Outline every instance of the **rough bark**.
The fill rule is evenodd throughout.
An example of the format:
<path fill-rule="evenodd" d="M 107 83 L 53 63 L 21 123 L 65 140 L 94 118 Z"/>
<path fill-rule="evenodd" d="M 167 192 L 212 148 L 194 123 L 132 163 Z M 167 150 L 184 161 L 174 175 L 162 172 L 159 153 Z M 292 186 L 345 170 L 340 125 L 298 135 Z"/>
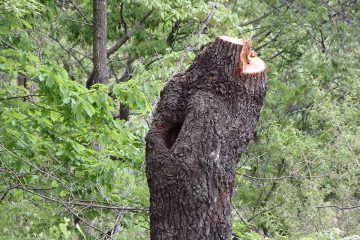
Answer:
<path fill-rule="evenodd" d="M 87 88 L 91 87 L 92 84 L 97 83 L 102 83 L 106 84 L 108 81 L 107 58 L 107 45 L 106 47 L 107 41 L 107 0 L 93 0 L 93 24 L 94 28 L 93 33 L 93 62 L 94 68 L 88 79 L 87 84 Z M 91 81 L 88 80 L 91 79 Z"/>
<path fill-rule="evenodd" d="M 183 75 L 175 75 L 169 82 L 161 93 L 161 97 L 155 113 L 153 122 L 146 139 L 146 170 L 150 192 L 150 224 L 152 240 L 169 240 L 173 239 L 190 240 L 201 239 L 205 240 L 230 239 L 231 231 L 231 206 L 230 202 L 237 163 L 241 154 L 252 137 L 263 101 L 265 93 L 266 71 L 265 67 L 260 71 L 238 71 L 240 53 L 243 45 L 240 40 L 220 37 L 214 42 L 205 46 L 188 70 Z"/>

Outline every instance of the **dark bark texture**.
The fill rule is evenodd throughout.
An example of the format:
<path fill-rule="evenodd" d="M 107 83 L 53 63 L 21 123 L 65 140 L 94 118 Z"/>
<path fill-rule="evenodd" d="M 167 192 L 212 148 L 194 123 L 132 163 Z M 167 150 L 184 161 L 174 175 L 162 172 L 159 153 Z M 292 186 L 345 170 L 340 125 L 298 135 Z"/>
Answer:
<path fill-rule="evenodd" d="M 146 138 L 146 170 L 150 192 L 150 223 L 152 240 L 194 240 L 201 239 L 205 240 L 230 239 L 231 233 L 231 199 L 236 167 L 241 154 L 252 137 L 265 94 L 266 69 L 260 72 L 251 74 L 240 73 L 236 70 L 242 45 L 229 42 L 219 38 L 215 42 L 206 45 L 190 67 L 184 74 L 174 76 L 168 83 L 161 93 L 161 97 L 155 113 L 153 122 Z"/>

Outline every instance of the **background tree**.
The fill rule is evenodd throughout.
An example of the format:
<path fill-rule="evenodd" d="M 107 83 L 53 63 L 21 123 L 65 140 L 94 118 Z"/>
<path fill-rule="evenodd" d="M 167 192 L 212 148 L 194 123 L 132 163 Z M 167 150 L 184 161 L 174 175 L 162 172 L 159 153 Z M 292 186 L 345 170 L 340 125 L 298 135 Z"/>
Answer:
<path fill-rule="evenodd" d="M 94 68 L 91 73 L 85 85 L 89 88 L 94 83 L 100 83 L 107 84 L 108 82 L 107 49 L 107 0 L 94 0 L 93 3 L 93 60 Z"/>

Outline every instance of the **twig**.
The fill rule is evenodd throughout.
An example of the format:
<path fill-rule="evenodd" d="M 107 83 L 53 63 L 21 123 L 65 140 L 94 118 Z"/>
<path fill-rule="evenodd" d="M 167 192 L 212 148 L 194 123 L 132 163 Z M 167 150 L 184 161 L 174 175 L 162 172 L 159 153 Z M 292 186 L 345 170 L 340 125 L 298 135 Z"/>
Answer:
<path fill-rule="evenodd" d="M 71 1 L 68 2 L 74 7 L 74 8 L 83 18 L 88 24 L 92 25 L 92 24 L 87 18 L 83 12 L 75 5 L 77 4 L 75 4 Z"/>
<path fill-rule="evenodd" d="M 107 209 L 118 210 L 127 211 L 138 212 L 147 211 L 147 209 L 139 208 L 127 207 L 109 204 L 108 205 L 93 203 L 88 202 L 90 203 L 79 201 L 81 202 L 73 201 L 63 201 L 35 192 L 24 187 L 21 187 L 20 189 L 38 196 L 44 199 L 58 203 L 65 205 L 83 206 L 89 208 L 96 208 Z"/>
<path fill-rule="evenodd" d="M 57 110 L 52 109 L 39 105 L 33 101 L 32 102 L 29 98 L 29 102 L 31 103 L 35 106 L 42 109 L 49 111 L 56 112 L 62 115 L 63 113 Z"/>
<path fill-rule="evenodd" d="M 7 44 L 4 40 L 0 39 L 0 43 L 1 43 L 5 46 L 12 49 L 16 49 L 16 48 L 8 43 Z"/>
<path fill-rule="evenodd" d="M 83 24 L 86 25 L 93 26 L 93 24 L 85 22 L 72 19 L 71 18 L 63 17 L 65 19 L 69 21 L 71 21 L 77 23 Z"/>
<path fill-rule="evenodd" d="M 243 27 L 260 21 L 268 16 L 272 13 L 279 10 L 280 8 L 286 4 L 286 0 L 284 4 L 283 2 L 280 6 L 276 7 L 274 7 L 274 9 L 268 12 L 257 18 L 243 23 L 239 25 L 239 27 Z"/>
<path fill-rule="evenodd" d="M 121 2 L 120 7 L 120 22 L 121 24 L 124 28 L 124 32 L 127 33 L 128 29 L 127 30 L 127 25 L 124 18 L 123 13 L 123 2 Z"/>
<path fill-rule="evenodd" d="M 171 75 L 170 79 L 174 77 L 178 72 L 188 53 L 189 52 L 195 47 L 200 36 L 209 22 L 215 14 L 216 12 L 216 5 L 214 5 L 209 13 L 207 17 L 203 23 L 200 27 L 198 31 L 195 35 L 194 38 L 195 40 L 188 45 L 184 51 L 181 57 Z"/>
<path fill-rule="evenodd" d="M 156 56 L 155 58 L 150 61 L 150 62 L 145 65 L 145 69 L 148 70 L 151 64 L 152 64 L 157 61 L 162 59 L 164 57 L 162 56 Z"/>
<path fill-rule="evenodd" d="M 278 204 L 269 208 L 265 209 L 254 215 L 247 220 L 249 222 L 255 218 L 263 214 L 276 208 L 282 205 L 282 203 Z"/>
<path fill-rule="evenodd" d="M 171 74 L 169 79 L 173 78 L 178 72 L 189 51 L 190 51 L 196 46 L 197 42 L 198 39 L 213 16 L 215 15 L 216 11 L 216 5 L 214 5 L 209 13 L 207 17 L 203 23 L 200 27 L 198 31 L 195 35 L 196 36 L 195 41 L 194 41 L 188 46 L 187 46 L 182 55 L 176 66 Z M 145 120 L 148 125 L 152 122 L 153 111 L 151 111 L 148 115 Z M 153 105 L 152 109 L 155 110 L 157 106 L 159 99 L 158 97 L 154 102 Z"/>
<path fill-rule="evenodd" d="M 153 11 L 151 10 L 144 15 L 128 32 L 125 32 L 125 35 L 120 38 L 109 50 L 108 48 L 107 55 L 108 57 L 114 53 L 124 44 L 134 35 L 139 28 L 143 26 L 147 18 L 151 15 Z"/>
<path fill-rule="evenodd" d="M 305 178 L 309 179 L 318 178 L 324 177 L 325 175 L 314 176 L 308 177 L 310 176 L 303 176 L 291 175 L 291 174 L 287 176 L 275 177 L 255 177 L 247 175 L 243 175 L 244 177 L 252 180 L 265 181 L 277 181 L 292 178 Z"/>
<path fill-rule="evenodd" d="M 317 206 L 318 209 L 325 208 L 335 208 L 339 210 L 348 210 L 360 208 L 360 205 L 348 206 L 344 206 L 344 207 L 336 205 L 329 205 L 327 206 Z"/>
<path fill-rule="evenodd" d="M 96 203 L 98 202 L 84 200 L 78 201 L 63 201 L 35 192 L 36 191 L 41 190 L 41 191 L 54 189 L 52 188 L 33 188 L 35 187 L 28 188 L 27 185 L 23 184 L 19 177 L 17 176 L 16 172 L 10 169 L 4 169 L 12 173 L 18 181 L 19 184 L 10 188 L 9 188 L 5 191 L 8 191 L 14 188 L 19 189 L 24 191 L 38 196 L 44 199 L 59 203 L 63 205 L 67 205 L 82 206 L 90 208 L 96 208 L 109 209 L 127 211 L 139 212 L 142 211 L 147 211 L 147 209 L 121 206 L 110 204 Z"/>
<path fill-rule="evenodd" d="M 16 96 L 8 97 L 0 98 L 0 101 L 3 101 L 8 100 L 22 98 L 33 97 L 42 96 L 46 96 L 44 95 L 31 94 L 29 95 Z"/>
<path fill-rule="evenodd" d="M 239 27 L 243 27 L 254 23 L 258 22 L 263 19 L 265 18 L 275 11 L 276 10 L 272 10 L 268 12 L 259 17 L 249 21 L 243 23 L 239 25 Z"/>
<path fill-rule="evenodd" d="M 108 58 L 114 53 L 122 46 L 136 33 L 138 29 L 144 25 L 144 23 L 148 17 L 152 14 L 153 10 L 149 10 L 140 20 L 140 21 L 133 25 L 133 27 L 127 32 L 125 32 L 125 35 L 120 38 L 114 45 L 107 50 L 107 56 Z M 94 67 L 93 69 L 89 75 L 87 81 L 86 80 L 86 85 L 88 88 L 93 84 L 94 76 Z"/>
<path fill-rule="evenodd" d="M 276 32 L 276 35 L 271 38 L 272 39 L 268 41 L 254 49 L 256 51 L 258 51 L 270 44 L 277 41 L 278 37 L 280 37 L 282 33 L 285 28 L 285 25 L 281 30 L 280 28 L 280 32 L 279 30 L 277 34 Z"/>
<path fill-rule="evenodd" d="M 88 74 L 88 72 L 86 68 L 85 68 L 81 62 L 82 61 L 78 59 L 75 54 L 73 54 L 67 49 L 62 44 L 58 39 L 52 36 L 48 36 L 49 38 L 59 44 L 60 47 L 67 53 L 77 61 L 80 66 L 84 71 L 84 72 Z M 78 52 L 77 50 L 73 49 L 71 50 L 76 50 L 74 51 Z"/>
<path fill-rule="evenodd" d="M 235 211 L 235 212 L 243 223 L 247 226 L 248 226 L 248 224 L 242 217 L 235 206 L 234 205 L 232 201 L 231 200 L 231 204 L 233 208 Z"/>
<path fill-rule="evenodd" d="M 1 196 L 0 199 L 0 203 L 3 201 L 9 192 L 17 187 L 17 186 L 18 185 L 7 188 Z"/>

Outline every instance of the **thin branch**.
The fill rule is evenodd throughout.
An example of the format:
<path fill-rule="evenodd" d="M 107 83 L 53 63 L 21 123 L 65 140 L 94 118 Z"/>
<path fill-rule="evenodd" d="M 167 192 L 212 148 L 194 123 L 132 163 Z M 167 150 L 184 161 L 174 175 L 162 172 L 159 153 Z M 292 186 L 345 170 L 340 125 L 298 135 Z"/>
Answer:
<path fill-rule="evenodd" d="M 123 45 L 136 33 L 139 28 L 143 26 L 147 18 L 152 14 L 153 10 L 150 10 L 135 24 L 133 26 L 129 31 L 130 32 L 125 32 L 125 35 L 120 38 L 109 50 L 108 48 L 107 55 L 109 57 L 114 53 Z"/>
<path fill-rule="evenodd" d="M 269 59 L 270 60 L 271 60 L 277 57 L 287 51 L 287 49 L 284 49 L 272 55 Z"/>
<path fill-rule="evenodd" d="M 326 175 L 311 176 L 303 176 L 293 175 L 291 174 L 287 176 L 275 177 L 256 177 L 247 175 L 243 175 L 243 177 L 253 180 L 262 181 L 278 181 L 286 179 L 294 178 L 299 179 L 309 179 L 320 178 L 326 176 Z"/>
<path fill-rule="evenodd" d="M 95 203 L 83 201 L 78 202 L 76 201 L 63 201 L 44 195 L 33 191 L 22 186 L 18 188 L 27 192 L 38 196 L 44 199 L 54 202 L 59 203 L 63 205 L 67 205 L 82 206 L 89 208 L 96 208 L 107 209 L 118 210 L 127 211 L 138 212 L 147 211 L 147 209 L 140 208 L 126 207 L 117 205 L 109 204 L 108 205 Z"/>
<path fill-rule="evenodd" d="M 60 114 L 64 114 L 62 112 L 52 109 L 39 105 L 33 101 L 32 102 L 29 98 L 29 102 L 36 106 L 37 107 L 45 110 L 50 111 L 56 112 Z"/>
<path fill-rule="evenodd" d="M 44 95 L 31 94 L 27 95 L 17 96 L 8 97 L 0 98 L 0 101 L 3 101 L 8 100 L 22 98 L 33 97 L 42 96 L 46 96 Z"/>
<path fill-rule="evenodd" d="M 200 36 L 209 22 L 215 14 L 216 12 L 216 5 L 214 5 L 209 13 L 207 17 L 203 23 L 200 27 L 198 31 L 195 35 L 194 38 L 195 40 L 188 45 L 184 51 L 174 70 L 171 75 L 170 79 L 174 77 L 178 72 L 187 55 L 196 45 Z"/>
<path fill-rule="evenodd" d="M 0 203 L 3 201 L 9 192 L 17 187 L 18 186 L 13 186 L 8 188 L 4 191 L 2 192 L 4 192 L 0 197 Z"/>
<path fill-rule="evenodd" d="M 152 64 L 157 61 L 162 59 L 164 57 L 159 55 L 157 56 L 148 63 L 145 65 L 145 69 L 148 70 L 151 64 Z"/>
<path fill-rule="evenodd" d="M 180 27 L 180 22 L 181 22 L 180 20 L 176 20 L 175 23 L 173 23 L 170 33 L 169 33 L 167 38 L 166 40 L 167 44 L 171 47 L 173 47 L 175 41 L 177 37 L 177 33 Z"/>
<path fill-rule="evenodd" d="M 249 21 L 243 23 L 239 25 L 239 27 L 243 27 L 251 24 L 256 23 L 267 17 L 274 12 L 279 10 L 280 8 L 286 4 L 286 3 L 287 2 L 283 3 L 279 6 L 278 7 L 274 7 L 274 9 L 266 13 L 259 17 Z"/>
<path fill-rule="evenodd" d="M 93 24 L 81 21 L 76 20 L 69 18 L 63 17 L 64 19 L 72 22 L 79 23 L 85 25 L 93 26 Z"/>
<path fill-rule="evenodd" d="M 264 35 L 260 40 L 257 40 L 257 43 L 261 42 L 268 36 L 272 33 L 272 30 L 264 31 L 261 32 L 259 29 L 259 32 L 258 32 L 252 36 L 253 41 L 254 40 L 258 38 L 259 36 Z"/>
<path fill-rule="evenodd" d="M 61 48 L 72 57 L 77 61 L 80 66 L 84 71 L 84 72 L 88 74 L 88 73 L 87 69 L 86 69 L 78 58 L 67 49 L 62 44 L 58 39 L 52 36 L 47 36 L 51 39 L 57 43 L 58 43 Z M 78 52 L 77 50 L 73 49 L 71 50 L 76 50 L 74 51 Z"/>
<path fill-rule="evenodd" d="M 52 188 L 45 188 L 31 187 L 31 185 L 29 189 L 28 185 L 22 183 L 22 181 L 14 170 L 4 168 L 0 168 L 1 171 L 5 170 L 13 175 L 17 180 L 19 184 L 7 189 L 5 193 L 10 190 L 14 188 L 19 189 L 24 191 L 38 196 L 43 198 L 44 199 L 48 200 L 65 205 L 83 206 L 89 208 L 96 208 L 109 209 L 127 211 L 132 211 L 136 212 L 143 211 L 147 211 L 147 209 L 121 206 L 112 204 L 100 203 L 93 201 L 84 200 L 76 201 L 63 201 L 35 192 L 36 191 L 45 191 L 54 189 Z"/>
<path fill-rule="evenodd" d="M 338 210 L 350 210 L 360 208 L 360 205 L 346 206 L 342 207 L 344 206 L 333 205 L 329 205 L 327 206 L 317 206 L 318 209 L 325 208 L 336 208 Z"/>
<path fill-rule="evenodd" d="M 265 18 L 274 12 L 276 10 L 272 10 L 268 12 L 259 17 L 249 21 L 243 23 L 239 25 L 239 27 L 243 27 L 254 23 L 258 22 L 263 19 Z"/>
<path fill-rule="evenodd" d="M 124 32 L 127 33 L 128 31 L 126 22 L 123 15 L 123 2 L 121 2 L 120 7 L 120 22 L 121 24 L 124 28 Z"/>
<path fill-rule="evenodd" d="M 232 201 L 230 201 L 233 209 L 235 210 L 235 212 L 243 223 L 247 226 L 248 226 L 248 224 L 242 217 L 235 206 L 234 205 Z"/>
<path fill-rule="evenodd" d="M 279 183 L 275 181 L 273 181 L 269 191 L 268 191 L 263 200 L 263 203 L 267 203 L 270 198 L 271 197 L 273 192 L 275 191 L 278 186 Z M 278 168 L 277 177 L 281 177 L 285 171 L 287 166 L 285 160 L 286 159 L 281 159 L 281 161 L 278 165 Z"/>
<path fill-rule="evenodd" d="M 265 209 L 254 215 L 248 219 L 246 220 L 249 222 L 256 218 L 257 217 L 263 214 L 276 208 L 282 205 L 284 203 L 279 203 L 281 204 L 278 204 L 269 208 Z"/>
<path fill-rule="evenodd" d="M 54 173 L 48 170 L 43 170 L 35 164 L 30 160 L 22 157 L 13 152 L 4 146 L 0 140 L 0 147 L 1 147 L 7 151 L 5 152 L 7 152 L 16 158 L 21 160 L 32 167 L 38 171 L 42 173 L 47 177 L 51 177 L 51 178 L 56 180 L 61 183 L 62 186 L 70 192 L 70 187 L 63 181 L 55 175 L 52 174 Z M 18 137 L 13 133 L 13 135 L 17 140 L 22 142 L 25 146 L 27 146 L 29 150 L 30 150 L 41 159 L 43 158 L 33 149 L 23 140 Z M 54 160 L 58 161 L 55 157 Z M 54 172 L 56 170 L 55 168 Z"/>
<path fill-rule="evenodd" d="M 79 216 L 70 206 L 70 205 L 90 207 L 107 208 L 111 206 L 108 206 L 96 204 L 88 203 L 90 204 L 81 203 L 70 201 L 64 201 L 47 196 L 39 193 L 35 191 L 32 190 L 36 188 L 31 189 L 27 188 L 22 182 L 15 172 L 14 171 L 14 176 L 17 180 L 19 184 L 16 188 L 24 191 L 28 193 L 33 194 L 42 198 L 46 200 L 49 200 L 60 204 L 70 211 L 74 215 L 88 226 L 102 233 L 103 234 L 105 234 L 105 232 L 89 223 L 84 219 Z M 120 207 L 117 209 L 123 210 L 129 210 L 130 208 L 116 206 L 112 204 L 110 210 L 111 209 L 116 209 L 115 207 Z M 139 211 L 142 209 L 136 209 L 133 211 Z M 38 190 L 40 189 L 35 189 Z"/>
<path fill-rule="evenodd" d="M 279 29 L 281 30 L 277 32 L 276 35 L 271 38 L 272 39 L 268 41 L 254 49 L 256 52 L 260 50 L 270 44 L 277 41 L 278 37 L 280 37 L 282 33 L 285 28 L 285 26 L 281 29 Z"/>
<path fill-rule="evenodd" d="M 16 49 L 16 48 L 8 43 L 7 44 L 4 40 L 0 39 L 0 44 L 1 42 L 4 46 L 12 49 Z"/>
<path fill-rule="evenodd" d="M 128 32 L 124 32 L 126 33 L 111 47 L 107 50 L 107 56 L 108 58 L 114 53 L 122 46 L 136 33 L 139 28 L 143 26 L 147 18 L 152 14 L 153 10 L 150 10 L 135 24 L 133 26 Z M 94 68 L 89 75 L 87 81 L 86 80 L 86 85 L 88 88 L 93 84 L 94 78 Z"/>
<path fill-rule="evenodd" d="M 91 21 L 89 21 L 85 15 L 76 5 L 77 4 L 75 4 L 71 1 L 68 2 L 74 7 L 74 8 L 83 18 L 88 24 L 92 25 Z"/>
<path fill-rule="evenodd" d="M 190 51 L 196 46 L 197 42 L 197 41 L 207 25 L 214 15 L 215 15 L 216 11 L 216 5 L 214 5 L 209 13 L 207 17 L 203 23 L 200 27 L 194 38 L 195 40 L 187 46 L 182 55 L 180 59 L 176 65 L 173 71 L 170 76 L 170 79 L 174 77 L 178 72 L 188 53 Z M 154 111 L 150 111 L 150 112 L 146 118 L 145 120 L 148 125 L 152 122 L 153 112 Z M 156 109 L 159 99 L 158 97 L 153 104 L 153 105 L 152 109 Z"/>

